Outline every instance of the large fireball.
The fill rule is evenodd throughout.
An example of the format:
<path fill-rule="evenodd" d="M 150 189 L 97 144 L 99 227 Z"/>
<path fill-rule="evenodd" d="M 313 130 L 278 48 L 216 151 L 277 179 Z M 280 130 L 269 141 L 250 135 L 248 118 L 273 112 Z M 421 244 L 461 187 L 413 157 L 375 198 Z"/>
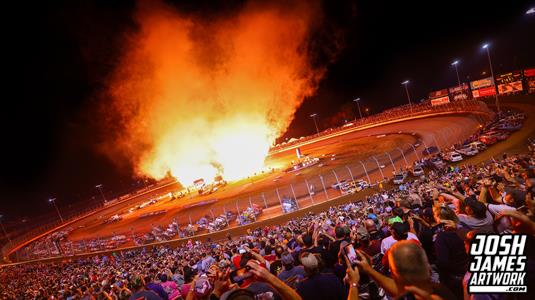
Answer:
<path fill-rule="evenodd" d="M 324 69 L 311 67 L 308 42 L 313 21 L 317 19 L 316 8 L 305 4 L 283 8 L 271 5 L 247 4 L 233 15 L 209 20 L 182 14 L 167 6 L 147 1 L 140 3 L 135 19 L 140 29 L 128 38 L 123 55 L 110 84 L 112 104 L 108 109 L 115 125 L 114 139 L 108 146 L 127 157 L 138 174 L 161 178 L 169 172 L 184 184 L 190 184 L 196 179 L 203 178 L 209 181 L 219 174 L 230 180 L 246 177 L 262 169 L 270 147 L 276 138 L 287 129 L 297 108 L 305 98 L 313 93 Z"/>

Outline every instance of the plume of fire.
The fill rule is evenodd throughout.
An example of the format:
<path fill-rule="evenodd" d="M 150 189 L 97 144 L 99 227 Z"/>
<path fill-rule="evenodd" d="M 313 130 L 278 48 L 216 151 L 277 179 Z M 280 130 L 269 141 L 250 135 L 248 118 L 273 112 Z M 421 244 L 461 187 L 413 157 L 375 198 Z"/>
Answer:
<path fill-rule="evenodd" d="M 161 178 L 169 172 L 183 184 L 191 184 L 195 179 L 202 178 L 209 181 L 219 174 L 230 180 L 246 177 L 263 168 L 270 146 L 288 127 L 296 110 L 305 98 L 313 94 L 324 69 L 312 66 L 309 48 L 310 34 L 318 16 L 315 5 L 303 4 L 282 8 L 276 5 L 245 4 L 236 14 L 209 21 L 190 15 L 185 15 L 163 4 L 147 1 L 140 2 L 135 18 L 139 29 L 127 39 L 123 55 L 110 81 L 109 90 L 112 100 L 108 110 L 114 124 L 113 139 L 107 146 L 115 156 L 119 153 L 126 157 L 139 175 Z"/>

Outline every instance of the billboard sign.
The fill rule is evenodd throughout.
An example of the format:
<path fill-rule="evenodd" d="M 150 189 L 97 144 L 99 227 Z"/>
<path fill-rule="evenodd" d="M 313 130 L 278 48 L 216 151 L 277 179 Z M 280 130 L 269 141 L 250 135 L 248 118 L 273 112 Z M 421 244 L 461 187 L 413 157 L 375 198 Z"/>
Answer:
<path fill-rule="evenodd" d="M 430 92 L 429 97 L 429 99 L 432 99 L 447 96 L 448 94 L 448 89 L 443 89 L 441 90 Z"/>
<path fill-rule="evenodd" d="M 524 70 L 524 77 L 535 77 L 535 68 L 531 68 L 533 69 L 528 69 Z"/>
<path fill-rule="evenodd" d="M 492 96 L 496 94 L 496 91 L 494 86 L 490 86 L 488 87 L 482 88 L 475 90 L 472 91 L 473 97 L 476 98 L 483 97 Z"/>
<path fill-rule="evenodd" d="M 450 97 L 446 95 L 446 96 L 441 97 L 437 98 L 431 100 L 431 104 L 432 106 L 436 106 L 440 105 L 447 104 L 450 102 L 449 98 Z"/>
<path fill-rule="evenodd" d="M 522 77 L 521 71 L 513 71 L 515 72 L 511 72 L 504 74 L 502 74 L 496 77 L 496 84 L 501 85 L 499 84 L 513 83 L 511 82 L 521 81 Z"/>
<path fill-rule="evenodd" d="M 516 81 L 507 83 L 499 84 L 498 86 L 498 90 L 499 94 L 503 94 L 514 93 L 519 92 L 523 90 L 522 81 L 518 80 L 520 81 Z"/>
<path fill-rule="evenodd" d="M 453 94 L 456 93 L 464 91 L 467 91 L 469 89 L 469 85 L 466 83 L 461 83 L 463 84 L 452 87 L 449 88 L 449 93 Z"/>
<path fill-rule="evenodd" d="M 471 95 L 469 91 L 469 84 L 465 83 L 461 83 L 463 84 L 457 86 L 451 87 L 448 89 L 451 96 L 451 100 L 454 101 L 468 100 L 471 96 Z"/>
<path fill-rule="evenodd" d="M 527 84 L 529 94 L 530 93 L 535 93 L 535 77 L 531 77 L 527 79 Z"/>
<path fill-rule="evenodd" d="M 470 82 L 470 86 L 472 90 L 474 90 L 494 85 L 494 81 L 492 77 L 488 77 L 486 78 Z"/>

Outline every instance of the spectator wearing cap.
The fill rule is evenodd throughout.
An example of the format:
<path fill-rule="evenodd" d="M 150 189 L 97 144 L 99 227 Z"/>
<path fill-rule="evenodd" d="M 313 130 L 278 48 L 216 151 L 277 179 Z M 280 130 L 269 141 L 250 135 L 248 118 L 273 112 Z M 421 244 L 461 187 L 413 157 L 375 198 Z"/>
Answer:
<path fill-rule="evenodd" d="M 297 285 L 297 293 L 301 296 L 303 300 L 312 300 L 319 299 L 317 300 L 330 299 L 345 299 L 347 296 L 345 288 L 338 278 L 333 273 L 320 273 L 320 262 L 318 257 L 319 256 L 311 253 L 305 252 L 300 255 L 301 262 L 308 277 Z"/>
<path fill-rule="evenodd" d="M 464 213 L 458 214 L 459 224 L 463 227 L 468 230 L 476 230 L 482 233 L 494 233 L 494 220 L 492 216 L 485 205 L 473 197 L 466 197 L 462 203 L 464 207 Z"/>
<path fill-rule="evenodd" d="M 419 240 L 417 236 L 413 233 L 408 231 L 411 229 L 407 223 L 399 222 L 395 222 L 390 225 L 390 231 L 391 235 L 385 238 L 381 242 L 381 253 L 386 254 L 389 249 L 397 242 L 403 240 L 409 240 L 416 241 L 419 245 Z"/>
<path fill-rule="evenodd" d="M 295 266 L 294 258 L 291 253 L 287 252 L 282 253 L 281 262 L 284 269 L 279 273 L 277 277 L 284 282 L 290 286 L 295 288 L 299 282 L 303 280 L 306 276 L 303 266 Z"/>
<path fill-rule="evenodd" d="M 381 253 L 381 241 L 378 239 L 372 239 L 366 227 L 361 226 L 357 228 L 356 234 L 357 240 L 359 246 L 358 249 L 372 257 Z M 366 220 L 365 222 L 369 221 L 374 222 L 371 220 Z"/>

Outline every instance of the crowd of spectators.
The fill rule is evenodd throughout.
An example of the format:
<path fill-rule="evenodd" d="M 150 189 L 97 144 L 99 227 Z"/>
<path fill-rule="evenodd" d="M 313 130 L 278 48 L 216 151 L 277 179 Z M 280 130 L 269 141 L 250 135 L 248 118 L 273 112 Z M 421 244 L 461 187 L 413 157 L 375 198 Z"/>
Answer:
<path fill-rule="evenodd" d="M 504 295 L 468 294 L 466 286 L 470 275 L 468 268 L 470 260 L 467 250 L 476 233 L 528 234 L 525 252 L 528 256 L 526 267 L 528 286 L 535 287 L 535 256 L 528 253 L 535 253 L 535 158 L 531 155 L 504 155 L 498 160 L 493 159 L 481 165 L 463 165 L 428 171 L 426 175 L 389 190 L 380 190 L 364 199 L 330 208 L 326 211 L 316 214 L 310 213 L 280 225 L 256 228 L 241 236 L 229 237 L 223 241 L 190 241 L 177 248 L 165 246 L 117 252 L 109 255 L 50 263 L 31 263 L 5 267 L 0 270 L 0 299 L 267 299 L 385 299 L 401 297 L 405 299 L 484 299 L 529 298 L 529 294 Z M 351 261 L 346 253 L 349 245 L 353 245 L 358 259 Z"/>

